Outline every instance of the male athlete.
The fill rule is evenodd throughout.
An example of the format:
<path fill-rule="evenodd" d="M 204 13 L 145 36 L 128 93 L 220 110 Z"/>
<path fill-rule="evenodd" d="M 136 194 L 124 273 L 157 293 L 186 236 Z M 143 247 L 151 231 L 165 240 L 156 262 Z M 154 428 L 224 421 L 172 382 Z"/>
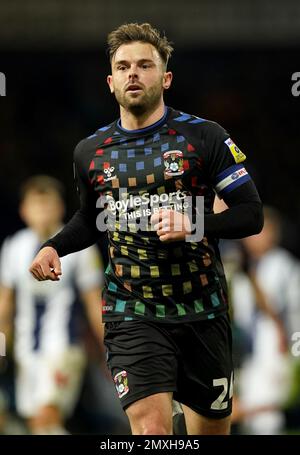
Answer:
<path fill-rule="evenodd" d="M 182 403 L 188 434 L 229 434 L 230 428 L 232 385 L 231 333 L 227 311 L 226 286 L 216 238 L 238 238 L 258 233 L 263 223 L 261 202 L 254 184 L 243 165 L 245 156 L 232 141 L 224 129 L 215 123 L 165 106 L 162 93 L 171 86 L 172 74 L 166 67 L 173 48 L 150 24 L 125 24 L 109 34 L 108 41 L 111 69 L 107 82 L 120 107 L 120 119 L 100 129 L 77 145 L 74 156 L 75 170 L 80 195 L 81 207 L 60 233 L 45 243 L 29 270 L 39 280 L 58 280 L 61 274 L 60 257 L 93 244 L 103 229 L 102 209 L 116 216 L 115 227 L 108 231 L 110 247 L 110 264 L 107 271 L 103 302 L 103 314 L 108 363 L 123 407 L 129 418 L 133 434 L 172 434 L 172 398 Z M 199 242 L 186 241 L 191 233 L 191 222 L 197 218 L 197 210 L 192 211 L 192 218 L 177 207 L 189 197 L 196 201 L 196 196 L 204 196 L 204 238 Z M 214 214 L 212 210 L 215 192 L 224 199 L 229 208 L 221 214 Z M 150 228 L 140 229 L 139 220 L 148 214 Z M 156 201 L 168 205 L 153 210 Z M 124 230 L 124 220 L 129 223 Z"/>
<path fill-rule="evenodd" d="M 101 338 L 101 317 L 98 307 L 103 275 L 96 246 L 63 258 L 64 276 L 60 283 L 37 283 L 28 272 L 28 268 L 41 245 L 47 238 L 61 229 L 64 207 L 61 183 L 52 177 L 40 175 L 33 177 L 26 181 L 21 190 L 20 214 L 27 227 L 6 239 L 1 250 L 0 265 L 0 330 L 8 335 L 14 324 L 14 356 L 16 364 L 16 403 L 18 414 L 27 420 L 29 431 L 34 434 L 65 434 L 64 420 L 71 415 L 79 397 L 86 364 L 86 356 L 83 344 L 79 295 L 84 304 L 89 322 L 100 344 Z"/>

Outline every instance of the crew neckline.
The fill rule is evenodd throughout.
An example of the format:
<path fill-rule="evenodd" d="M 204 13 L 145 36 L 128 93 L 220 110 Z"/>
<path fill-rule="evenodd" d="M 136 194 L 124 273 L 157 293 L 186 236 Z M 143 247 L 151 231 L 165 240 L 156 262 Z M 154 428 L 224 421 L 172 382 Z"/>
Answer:
<path fill-rule="evenodd" d="M 133 130 L 129 130 L 122 127 L 121 124 L 121 120 L 120 117 L 117 121 L 117 129 L 122 133 L 128 135 L 134 135 L 147 133 L 152 131 L 161 126 L 165 122 L 169 112 L 169 109 L 166 105 L 165 108 L 164 115 L 157 121 L 151 125 L 148 126 L 143 128 Z"/>

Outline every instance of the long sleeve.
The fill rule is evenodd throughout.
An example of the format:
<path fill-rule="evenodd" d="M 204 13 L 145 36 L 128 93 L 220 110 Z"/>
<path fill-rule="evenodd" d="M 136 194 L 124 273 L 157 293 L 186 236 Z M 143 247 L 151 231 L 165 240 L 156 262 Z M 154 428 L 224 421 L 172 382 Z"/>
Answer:
<path fill-rule="evenodd" d="M 224 199 L 229 208 L 223 212 L 216 214 L 209 214 L 204 216 L 204 227 L 205 235 L 227 239 L 236 239 L 260 233 L 263 226 L 263 215 L 262 204 L 255 186 L 252 180 L 250 180 L 245 183 L 226 195 Z"/>
<path fill-rule="evenodd" d="M 101 234 L 97 229 L 96 224 L 97 213 L 96 206 L 96 195 L 92 188 L 87 176 L 87 174 L 83 164 L 78 158 L 81 143 L 75 148 L 74 159 L 74 174 L 80 201 L 80 207 L 70 220 L 58 234 L 44 243 L 42 247 L 50 246 L 54 248 L 60 257 L 86 248 L 95 243 Z"/>

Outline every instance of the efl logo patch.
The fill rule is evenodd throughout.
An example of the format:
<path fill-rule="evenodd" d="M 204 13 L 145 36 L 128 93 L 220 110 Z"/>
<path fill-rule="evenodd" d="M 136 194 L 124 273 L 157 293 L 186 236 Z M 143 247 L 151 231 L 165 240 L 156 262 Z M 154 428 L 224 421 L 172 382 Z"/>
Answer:
<path fill-rule="evenodd" d="M 129 391 L 128 381 L 127 372 L 125 371 L 121 371 L 114 376 L 114 380 L 116 388 L 119 398 L 121 398 L 126 395 Z"/>
<path fill-rule="evenodd" d="M 173 150 L 171 151 L 166 152 L 163 154 L 165 170 L 164 172 L 166 176 L 171 177 L 181 175 L 184 173 L 183 160 L 183 151 Z"/>
<path fill-rule="evenodd" d="M 233 157 L 236 163 L 238 163 L 243 162 L 246 158 L 246 156 L 238 147 L 229 137 L 227 140 L 225 140 L 226 145 L 228 146 Z"/>

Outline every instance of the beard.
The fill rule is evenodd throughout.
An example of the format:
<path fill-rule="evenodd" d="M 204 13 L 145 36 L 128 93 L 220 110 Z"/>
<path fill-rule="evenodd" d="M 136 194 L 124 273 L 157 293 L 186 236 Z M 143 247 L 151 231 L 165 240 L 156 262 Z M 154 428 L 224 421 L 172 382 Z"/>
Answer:
<path fill-rule="evenodd" d="M 140 116 L 155 109 L 159 103 L 161 98 L 162 92 L 162 85 L 160 80 L 160 82 L 147 89 L 147 92 L 144 88 L 140 93 L 135 94 L 128 91 L 124 92 L 115 88 L 115 97 L 119 105 L 136 116 Z"/>

